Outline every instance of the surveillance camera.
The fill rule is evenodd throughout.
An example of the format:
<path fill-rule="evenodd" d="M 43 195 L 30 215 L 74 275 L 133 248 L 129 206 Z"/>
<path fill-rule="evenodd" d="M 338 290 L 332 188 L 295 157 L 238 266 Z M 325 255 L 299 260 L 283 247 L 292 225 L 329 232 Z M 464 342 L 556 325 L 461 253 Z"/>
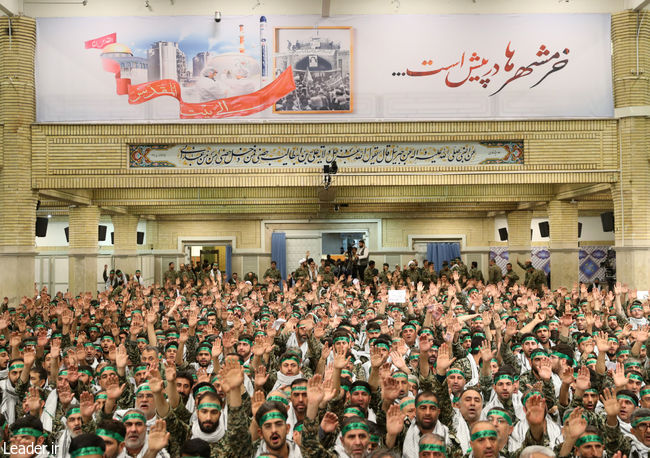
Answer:
<path fill-rule="evenodd" d="M 215 11 L 214 19 L 218 24 L 221 20 L 221 12 L 219 11 Z"/>

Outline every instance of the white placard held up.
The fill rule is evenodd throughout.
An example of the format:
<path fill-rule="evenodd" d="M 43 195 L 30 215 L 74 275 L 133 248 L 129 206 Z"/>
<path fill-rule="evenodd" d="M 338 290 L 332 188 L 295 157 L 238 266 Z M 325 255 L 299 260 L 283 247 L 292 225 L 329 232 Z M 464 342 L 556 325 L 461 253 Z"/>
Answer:
<path fill-rule="evenodd" d="M 406 290 L 389 290 L 388 293 L 388 302 L 391 303 L 405 303 L 406 301 Z"/>

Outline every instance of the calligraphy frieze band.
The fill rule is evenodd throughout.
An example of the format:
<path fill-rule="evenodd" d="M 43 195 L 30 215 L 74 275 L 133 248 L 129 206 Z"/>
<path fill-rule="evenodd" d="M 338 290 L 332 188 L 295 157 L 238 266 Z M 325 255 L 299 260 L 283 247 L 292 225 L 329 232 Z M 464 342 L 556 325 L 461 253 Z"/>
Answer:
<path fill-rule="evenodd" d="M 524 164 L 524 141 L 487 141 L 480 142 L 379 143 L 293 144 L 190 144 L 164 145 L 129 145 L 129 164 L 131 168 L 229 168 L 318 167 L 336 160 L 339 167 L 398 166 L 463 166 Z"/>

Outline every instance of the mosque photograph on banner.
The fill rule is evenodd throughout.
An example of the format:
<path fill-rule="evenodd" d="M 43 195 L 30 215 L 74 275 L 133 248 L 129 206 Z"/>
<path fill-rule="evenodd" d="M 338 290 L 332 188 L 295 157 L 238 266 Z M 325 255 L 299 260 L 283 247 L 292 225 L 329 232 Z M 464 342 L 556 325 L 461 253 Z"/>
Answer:
<path fill-rule="evenodd" d="M 352 48 L 352 27 L 275 27 L 275 75 L 280 75 L 288 68 L 292 67 L 296 90 L 276 102 L 273 109 L 277 113 L 289 112 L 296 113 L 352 113 Z"/>

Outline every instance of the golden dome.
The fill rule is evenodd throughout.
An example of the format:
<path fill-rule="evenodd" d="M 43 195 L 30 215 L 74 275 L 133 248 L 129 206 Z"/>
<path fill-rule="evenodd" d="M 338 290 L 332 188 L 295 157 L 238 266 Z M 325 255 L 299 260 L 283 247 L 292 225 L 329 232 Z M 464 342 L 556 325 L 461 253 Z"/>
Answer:
<path fill-rule="evenodd" d="M 127 53 L 125 54 L 133 55 L 133 54 L 130 48 L 125 45 L 118 43 L 113 43 L 106 46 L 102 49 L 102 54 L 109 53 Z"/>

